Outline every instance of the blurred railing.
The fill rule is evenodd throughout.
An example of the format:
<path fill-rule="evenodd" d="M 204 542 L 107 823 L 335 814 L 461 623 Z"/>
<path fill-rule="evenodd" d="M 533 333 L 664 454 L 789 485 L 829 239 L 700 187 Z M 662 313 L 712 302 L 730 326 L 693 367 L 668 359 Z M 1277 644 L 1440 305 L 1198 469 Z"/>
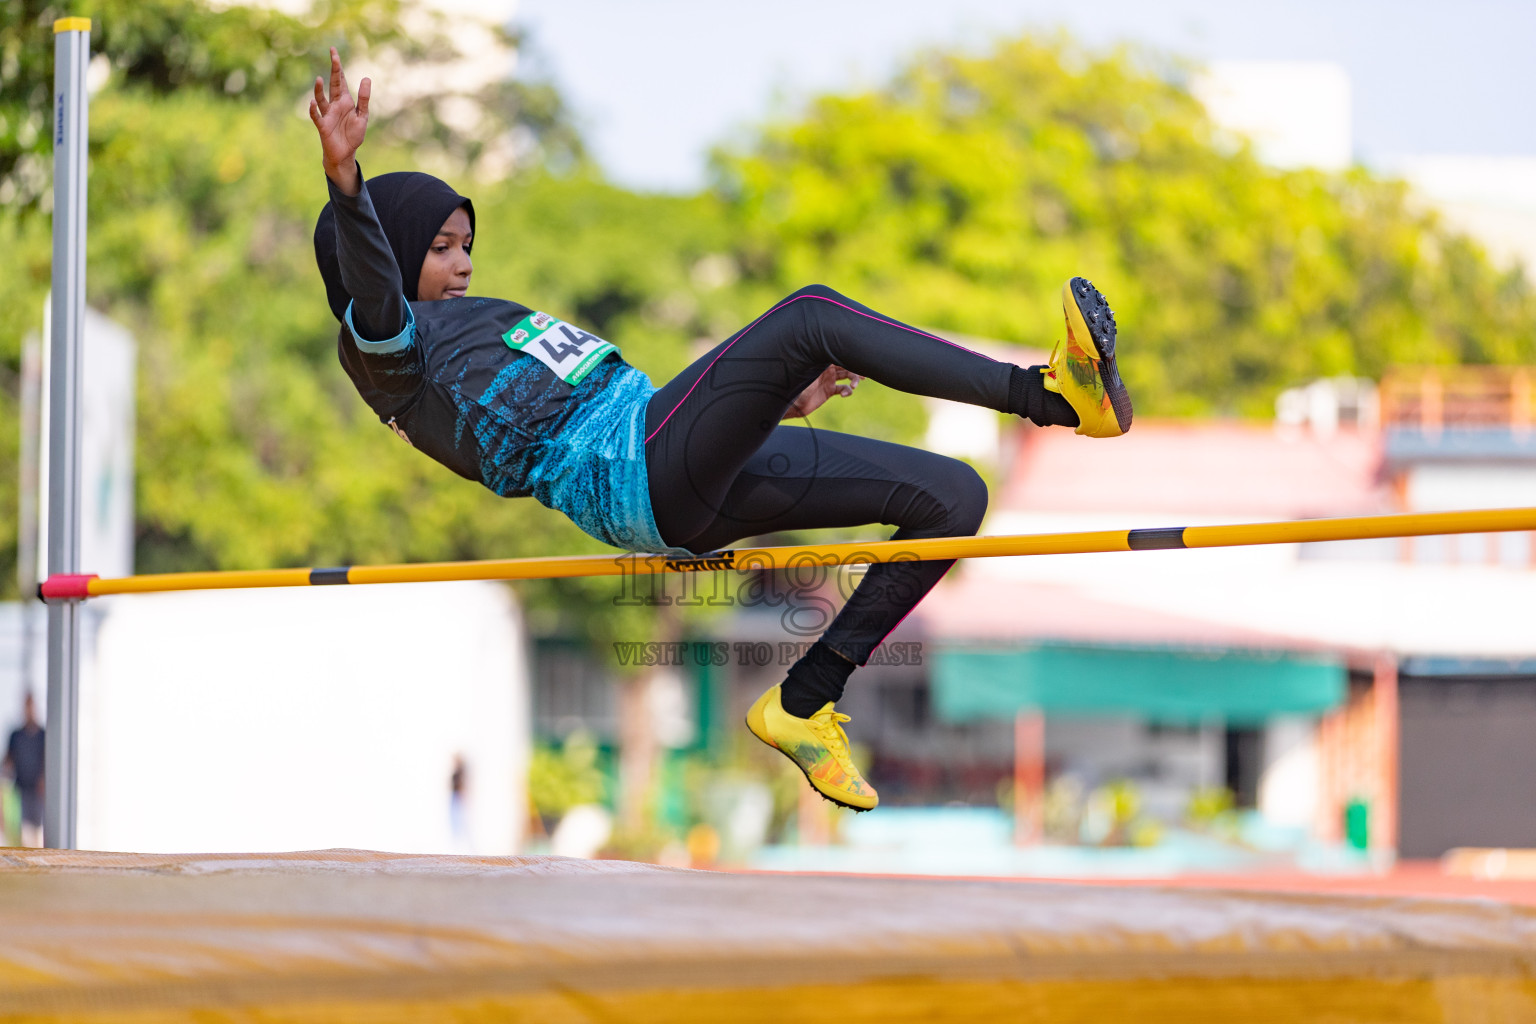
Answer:
<path fill-rule="evenodd" d="M 1506 428 L 1520 436 L 1530 432 L 1536 412 L 1536 367 L 1513 366 L 1457 366 L 1390 369 L 1384 376 L 1379 390 L 1381 422 L 1384 428 L 1417 429 L 1428 434 L 1438 434 L 1443 428 Z"/>

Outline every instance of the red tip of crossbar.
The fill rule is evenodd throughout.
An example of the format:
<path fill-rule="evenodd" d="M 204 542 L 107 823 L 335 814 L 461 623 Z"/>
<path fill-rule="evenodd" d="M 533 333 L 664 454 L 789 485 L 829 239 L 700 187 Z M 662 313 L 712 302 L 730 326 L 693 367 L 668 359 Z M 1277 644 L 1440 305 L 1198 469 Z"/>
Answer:
<path fill-rule="evenodd" d="M 57 574 L 50 577 L 39 585 L 39 596 L 44 600 L 86 599 L 90 596 L 88 588 L 90 581 L 99 578 L 98 574 Z"/>

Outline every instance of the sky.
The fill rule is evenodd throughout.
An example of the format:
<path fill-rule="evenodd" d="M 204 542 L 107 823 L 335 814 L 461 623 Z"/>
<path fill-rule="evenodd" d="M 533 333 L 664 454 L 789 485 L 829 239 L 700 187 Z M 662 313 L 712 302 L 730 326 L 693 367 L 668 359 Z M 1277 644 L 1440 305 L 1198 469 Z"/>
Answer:
<path fill-rule="evenodd" d="M 771 0 L 517 0 L 516 23 L 531 34 L 526 66 L 551 77 L 570 101 L 598 159 L 613 179 L 632 188 L 689 192 L 705 181 L 705 155 L 711 145 L 740 137 L 769 113 L 791 111 L 806 95 L 879 85 L 913 52 L 938 44 L 982 51 L 990 39 L 1019 33 L 1063 29 L 1096 48 L 1130 40 L 1201 60 L 1337 61 L 1351 76 L 1355 154 L 1368 165 L 1388 167 L 1404 156 L 1427 154 L 1536 155 L 1536 118 L 1527 116 L 1536 78 L 1529 42 L 1536 37 L 1536 3 L 1507 0 L 1396 0 L 1071 0 Z"/>

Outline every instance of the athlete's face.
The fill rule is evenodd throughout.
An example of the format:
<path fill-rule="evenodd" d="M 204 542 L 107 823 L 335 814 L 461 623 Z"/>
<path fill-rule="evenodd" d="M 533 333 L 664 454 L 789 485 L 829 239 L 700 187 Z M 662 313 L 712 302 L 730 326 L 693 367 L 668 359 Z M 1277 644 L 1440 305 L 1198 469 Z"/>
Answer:
<path fill-rule="evenodd" d="M 460 206 L 449 216 L 430 245 L 422 267 L 417 289 L 418 301 L 432 301 L 465 296 L 473 268 L 470 253 L 472 242 L 472 228 L 466 211 Z"/>

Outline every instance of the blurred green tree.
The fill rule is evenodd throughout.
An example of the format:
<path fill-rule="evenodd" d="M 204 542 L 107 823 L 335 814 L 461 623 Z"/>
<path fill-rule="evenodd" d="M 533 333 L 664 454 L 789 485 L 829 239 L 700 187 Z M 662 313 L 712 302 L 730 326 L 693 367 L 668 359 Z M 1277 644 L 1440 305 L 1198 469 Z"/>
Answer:
<path fill-rule="evenodd" d="M 335 364 L 336 334 L 313 263 L 310 233 L 326 194 L 303 98 L 328 45 L 349 40 L 377 64 L 403 68 L 449 59 L 442 38 L 362 27 L 404 24 L 423 12 L 405 0 L 330 0 L 305 18 L 200 0 L 106 0 L 69 9 L 90 16 L 104 77 L 92 99 L 88 300 L 132 328 L 140 341 L 137 556 L 142 571 L 524 555 L 605 548 L 533 502 L 510 502 L 444 472 L 378 424 Z M 383 113 L 364 160 L 369 173 L 419 167 L 447 168 L 478 204 L 477 289 L 527 300 L 612 336 L 640 366 L 674 370 L 685 361 L 688 341 L 708 323 L 718 286 L 696 283 L 695 264 L 723 246 L 724 232 L 710 198 L 637 197 L 602 183 L 589 171 L 569 115 L 550 86 L 536 82 L 495 83 L 478 90 L 479 120 L 441 118 L 415 104 L 389 104 L 390 81 L 375 86 Z M 47 131 L 34 128 L 0 136 L 0 187 L 9 196 L 0 220 L 0 295 L 18 314 L 0 323 L 0 529 L 14 537 L 17 371 L 23 334 L 38 331 L 49 271 Z M 0 116 L 9 126 L 47 116 L 55 6 L 27 2 L 0 13 Z M 519 165 L 483 168 L 486 142 L 515 136 Z M 559 234 L 561 246 L 516 247 L 512 239 L 541 231 Z M 0 562 L 14 566 L 14 545 L 6 544 Z"/>
<path fill-rule="evenodd" d="M 922 56 L 887 87 L 859 95 L 822 97 L 797 117 L 766 125 L 748 146 L 715 155 L 717 190 L 744 227 L 740 261 L 752 279 L 784 288 L 819 279 L 907 321 L 1046 348 L 1061 334 L 1058 291 L 1068 276 L 1087 275 L 1103 288 L 1117 310 L 1125 344 L 1122 365 L 1139 411 L 1156 415 L 1228 414 L 1266 416 L 1278 390 L 1327 374 L 1377 375 L 1389 363 L 1511 362 L 1536 360 L 1536 302 L 1523 275 L 1494 268 L 1479 247 L 1412 202 L 1404 186 L 1358 168 L 1339 174 L 1266 168 L 1243 141 L 1219 134 L 1187 87 L 1188 67 L 1132 49 L 1094 54 L 1062 38 L 1013 40 L 980 57 L 937 52 Z"/>
<path fill-rule="evenodd" d="M 391 68 L 450 63 L 457 55 L 445 17 L 411 0 L 313 0 L 304 16 L 295 16 L 262 4 L 213 3 L 208 0 L 10 0 L 0 8 L 0 205 L 25 207 L 43 200 L 50 182 L 51 150 L 48 131 L 53 67 L 52 23 L 63 16 L 92 18 L 93 78 L 109 78 L 113 86 L 153 97 L 196 95 L 221 101 L 290 104 L 301 99 L 330 46 L 384 57 Z M 489 82 L 465 93 L 436 83 L 429 94 L 414 91 L 408 104 L 380 105 L 372 136 L 443 149 L 472 166 L 492 141 L 515 129 L 521 150 L 568 165 L 583 158 L 581 143 L 561 98 L 549 83 L 511 79 Z M 515 32 L 488 23 L 482 29 L 510 49 L 519 43 Z M 476 106 L 469 118 L 451 116 L 450 105 L 467 98 Z"/>

